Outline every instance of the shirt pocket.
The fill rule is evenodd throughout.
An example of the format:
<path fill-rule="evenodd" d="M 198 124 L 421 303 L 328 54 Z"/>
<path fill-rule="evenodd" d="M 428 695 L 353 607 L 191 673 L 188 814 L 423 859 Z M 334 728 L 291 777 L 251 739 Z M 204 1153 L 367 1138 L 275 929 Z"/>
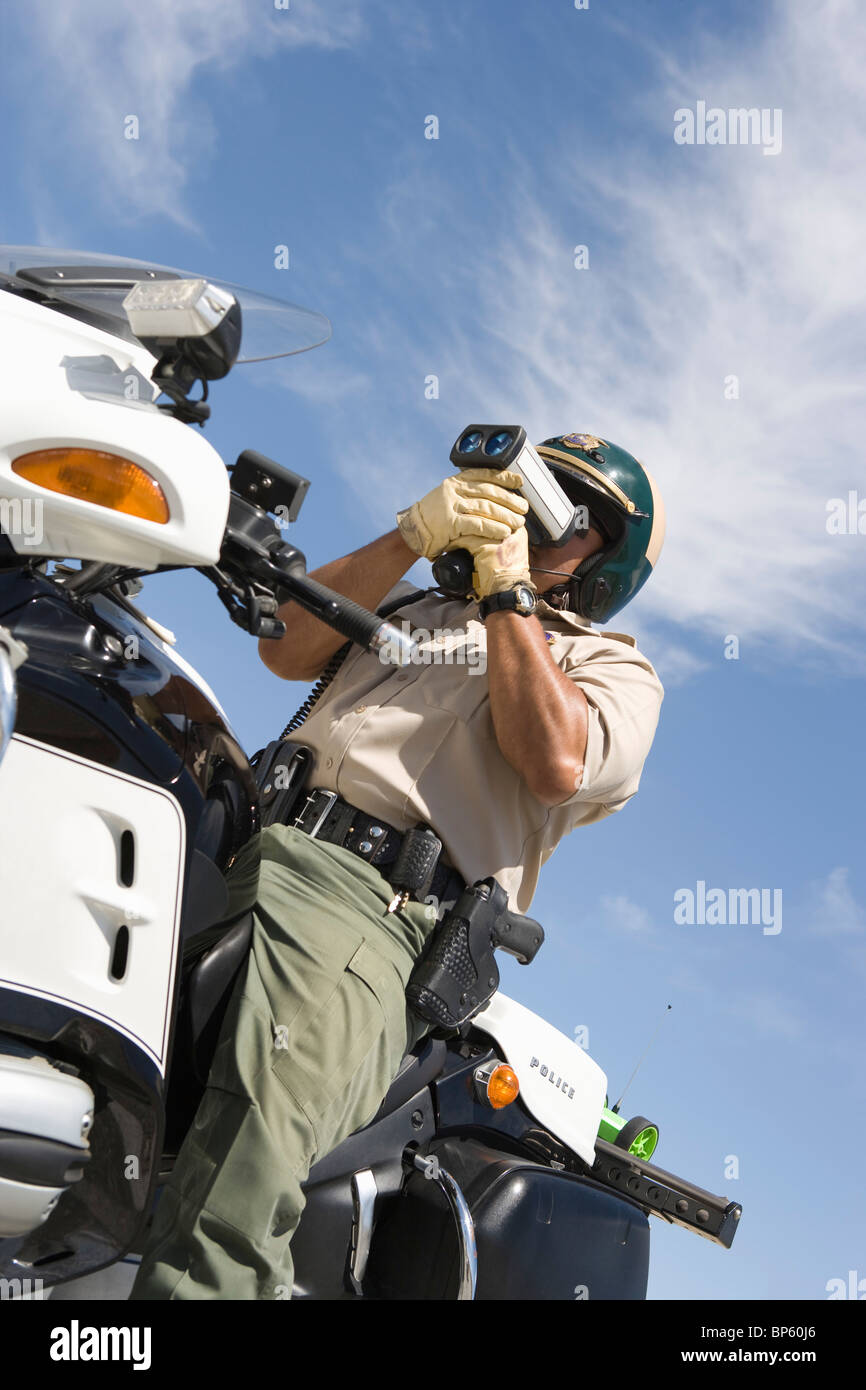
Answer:
<path fill-rule="evenodd" d="M 444 710 L 464 722 L 475 720 L 480 724 L 491 723 L 489 713 L 489 692 L 486 674 L 479 672 L 471 673 L 468 667 L 451 667 L 422 674 L 420 687 L 426 704 L 435 709 Z"/>
<path fill-rule="evenodd" d="M 444 710 L 465 722 L 474 719 L 489 723 L 489 690 L 486 669 L 486 649 L 471 632 L 449 634 L 439 644 L 424 647 L 430 654 L 430 659 L 423 662 L 420 669 L 420 688 L 425 703 L 433 708 Z"/>

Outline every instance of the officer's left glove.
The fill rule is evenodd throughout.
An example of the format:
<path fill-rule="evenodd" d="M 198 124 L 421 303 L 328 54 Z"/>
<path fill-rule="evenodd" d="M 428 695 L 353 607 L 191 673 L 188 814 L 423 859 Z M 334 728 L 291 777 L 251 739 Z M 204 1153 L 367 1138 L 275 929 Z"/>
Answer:
<path fill-rule="evenodd" d="M 525 525 L 521 525 L 502 541 L 497 543 L 485 543 L 477 537 L 462 537 L 453 548 L 464 547 L 472 553 L 474 562 L 472 585 L 476 598 L 481 600 L 493 594 L 514 588 L 518 584 L 526 584 L 533 588 L 529 567 L 528 534 Z"/>

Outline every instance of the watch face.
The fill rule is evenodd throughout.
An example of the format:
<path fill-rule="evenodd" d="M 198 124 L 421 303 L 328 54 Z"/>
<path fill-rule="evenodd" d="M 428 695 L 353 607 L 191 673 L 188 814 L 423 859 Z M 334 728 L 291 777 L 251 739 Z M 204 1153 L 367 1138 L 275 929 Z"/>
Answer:
<path fill-rule="evenodd" d="M 517 587 L 515 591 L 518 608 L 522 611 L 533 611 L 536 602 L 535 595 L 529 587 L 521 585 Z"/>

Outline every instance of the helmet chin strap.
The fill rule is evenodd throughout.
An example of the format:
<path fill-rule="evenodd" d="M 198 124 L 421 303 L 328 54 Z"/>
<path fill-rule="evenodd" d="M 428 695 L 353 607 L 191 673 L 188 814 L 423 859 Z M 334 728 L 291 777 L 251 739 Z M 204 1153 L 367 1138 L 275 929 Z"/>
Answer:
<path fill-rule="evenodd" d="M 576 591 L 579 587 L 579 578 L 575 587 L 574 583 L 575 573 L 570 574 L 530 565 L 530 573 L 542 573 L 560 576 L 562 581 L 561 585 L 555 585 L 540 595 L 552 607 L 557 608 L 561 611 L 577 611 L 576 602 L 578 596 Z"/>
<path fill-rule="evenodd" d="M 561 584 L 553 586 L 541 595 L 551 606 L 563 611 L 570 611 L 580 616 L 584 616 L 580 609 L 580 593 L 584 575 L 597 558 L 598 552 L 585 557 L 571 574 L 564 574 L 560 571 L 554 571 L 540 567 L 530 565 L 530 573 L 537 572 L 562 576 Z"/>

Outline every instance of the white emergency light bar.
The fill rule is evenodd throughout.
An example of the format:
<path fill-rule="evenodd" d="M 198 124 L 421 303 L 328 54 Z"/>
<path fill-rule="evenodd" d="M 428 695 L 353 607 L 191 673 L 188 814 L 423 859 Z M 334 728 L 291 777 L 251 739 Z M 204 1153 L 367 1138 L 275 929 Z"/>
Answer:
<path fill-rule="evenodd" d="M 219 325 L 236 300 L 229 292 L 201 278 L 138 282 L 123 300 L 123 306 L 133 332 L 138 339 L 177 339 L 206 336 Z"/>

